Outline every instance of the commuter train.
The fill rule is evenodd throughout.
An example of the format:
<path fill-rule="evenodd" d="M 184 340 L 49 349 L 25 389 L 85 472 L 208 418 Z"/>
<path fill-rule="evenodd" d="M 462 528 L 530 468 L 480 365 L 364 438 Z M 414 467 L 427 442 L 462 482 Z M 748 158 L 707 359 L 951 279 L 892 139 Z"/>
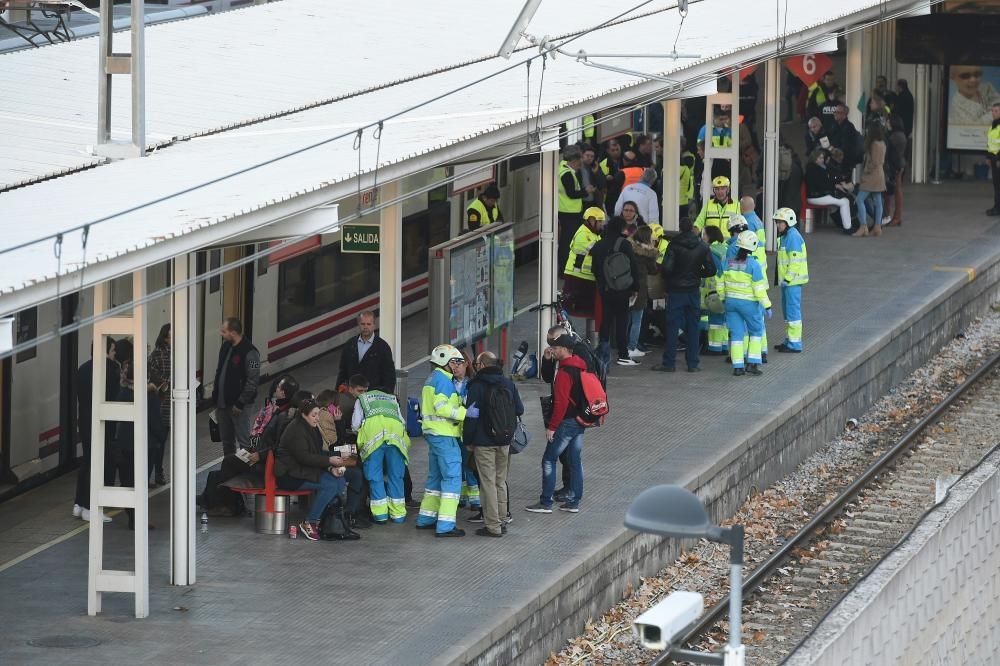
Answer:
<path fill-rule="evenodd" d="M 220 343 L 218 325 L 225 316 L 239 316 L 262 356 L 262 372 L 270 377 L 343 345 L 354 333 L 356 315 L 364 309 L 377 309 L 379 280 L 378 265 L 370 255 L 340 253 L 340 233 L 313 237 L 199 284 L 197 371 L 200 396 L 209 397 Z M 78 453 L 75 371 L 91 354 L 92 329 L 88 327 L 2 361 L 0 373 L 0 500 L 67 470 Z M 519 261 L 528 261 L 535 255 L 538 232 L 538 156 L 517 157 L 403 202 L 403 317 L 411 315 L 428 306 L 428 249 L 463 232 L 466 205 L 494 178 L 501 189 L 500 206 L 506 220 L 514 222 Z M 78 309 L 84 317 L 92 313 L 92 289 L 76 294 L 18 313 L 15 323 L 18 341 L 28 340 L 63 323 L 71 322 Z M 199 274 L 250 254 L 263 245 L 211 248 L 196 255 Z M 170 301 L 164 297 L 147 305 L 150 345 L 162 325 L 170 321 Z M 406 178 L 401 187 L 405 193 L 442 181 L 449 172 L 443 168 Z M 165 287 L 171 277 L 168 263 L 148 267 L 147 280 L 150 292 Z M 131 301 L 131 276 L 122 276 L 111 283 L 112 306 Z M 341 201 L 342 216 L 356 209 L 356 199 Z"/>

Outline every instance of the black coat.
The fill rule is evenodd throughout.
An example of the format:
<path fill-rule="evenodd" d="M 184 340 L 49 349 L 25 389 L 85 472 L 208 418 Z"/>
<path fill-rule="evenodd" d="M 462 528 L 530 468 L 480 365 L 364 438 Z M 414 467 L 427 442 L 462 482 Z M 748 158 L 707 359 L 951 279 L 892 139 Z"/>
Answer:
<path fill-rule="evenodd" d="M 353 374 L 362 374 L 369 382 L 371 390 L 379 390 L 392 394 L 395 390 L 395 365 L 389 345 L 376 334 L 371 347 L 359 362 L 357 345 L 358 337 L 352 338 L 344 347 L 341 354 L 339 368 L 336 382 L 337 386 L 346 385 Z"/>
<path fill-rule="evenodd" d="M 256 399 L 260 376 L 260 354 L 247 337 L 243 337 L 238 345 L 233 346 L 230 342 L 224 342 L 220 349 L 217 367 L 213 384 L 212 405 L 218 405 L 219 380 L 228 354 L 229 360 L 223 391 L 224 404 L 228 407 L 235 406 L 240 409 L 253 405 Z"/>
<path fill-rule="evenodd" d="M 79 367 L 76 378 L 77 386 L 78 415 L 77 426 L 81 440 L 89 445 L 91 441 L 93 370 L 93 359 L 87 361 Z M 105 357 L 106 370 L 105 401 L 114 401 L 120 389 L 120 368 L 116 362 Z M 113 433 L 110 423 L 106 423 L 106 430 L 105 441 L 109 443 Z"/>
<path fill-rule="evenodd" d="M 295 416 L 282 433 L 276 453 L 274 472 L 276 478 L 287 477 L 315 482 L 319 482 L 321 473 L 330 467 L 329 454 L 323 452 L 323 441 L 319 429 L 312 427 L 303 417 Z"/>
<path fill-rule="evenodd" d="M 807 197 L 812 198 L 817 198 L 830 195 L 831 197 L 835 190 L 835 181 L 829 167 L 825 169 L 814 162 L 810 162 L 807 166 L 806 171 Z"/>
<path fill-rule="evenodd" d="M 717 272 L 710 248 L 693 232 L 679 234 L 669 243 L 661 270 L 667 292 L 679 292 L 695 290 L 700 287 L 702 278 L 713 277 Z"/>
<path fill-rule="evenodd" d="M 469 382 L 466 405 L 476 404 L 480 411 L 480 416 L 476 418 L 466 418 L 463 427 L 463 444 L 473 446 L 498 446 L 489 433 L 486 424 L 488 405 L 488 397 L 491 387 L 498 385 L 504 386 L 512 394 L 515 405 L 515 412 L 519 417 L 524 413 L 524 407 L 516 387 L 510 379 L 504 376 L 500 367 L 485 367 Z"/>

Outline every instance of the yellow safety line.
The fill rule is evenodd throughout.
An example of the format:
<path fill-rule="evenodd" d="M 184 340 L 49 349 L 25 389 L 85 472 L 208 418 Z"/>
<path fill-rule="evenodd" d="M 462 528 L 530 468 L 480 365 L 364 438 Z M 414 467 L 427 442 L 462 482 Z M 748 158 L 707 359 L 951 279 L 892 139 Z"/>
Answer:
<path fill-rule="evenodd" d="M 947 266 L 933 265 L 932 270 L 940 272 L 957 272 L 966 273 L 968 276 L 968 281 L 971 282 L 975 280 L 976 274 L 974 267 L 962 266 Z"/>
<path fill-rule="evenodd" d="M 44 551 L 89 529 L 90 523 L 86 523 L 52 540 L 35 548 L 0 565 L 0 573 Z M 214 466 L 222 461 L 222 456 L 196 469 L 196 475 Z M 151 491 L 148 496 L 150 498 L 154 497 L 170 488 L 171 484 L 168 483 Z M 122 512 L 122 509 L 117 509 L 108 513 L 109 516 L 115 516 Z"/>

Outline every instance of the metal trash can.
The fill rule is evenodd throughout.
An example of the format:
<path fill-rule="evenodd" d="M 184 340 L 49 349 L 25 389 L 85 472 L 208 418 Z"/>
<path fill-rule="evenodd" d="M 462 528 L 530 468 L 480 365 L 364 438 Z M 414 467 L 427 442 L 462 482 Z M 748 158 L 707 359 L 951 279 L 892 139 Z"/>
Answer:
<path fill-rule="evenodd" d="M 818 209 L 812 208 L 808 208 L 805 213 L 805 219 L 803 222 L 803 233 L 810 234 L 813 232 L 816 220 L 816 216 L 822 212 Z"/>
<path fill-rule="evenodd" d="M 396 376 L 396 396 L 399 402 L 401 409 L 406 409 L 408 394 L 408 383 L 409 371 L 402 369 L 397 369 L 395 374 Z"/>
<path fill-rule="evenodd" d="M 255 495 L 255 501 L 254 520 L 256 533 L 282 535 L 288 530 L 288 514 L 290 497 L 285 495 L 276 495 L 274 499 L 274 512 L 266 512 L 266 495 Z"/>

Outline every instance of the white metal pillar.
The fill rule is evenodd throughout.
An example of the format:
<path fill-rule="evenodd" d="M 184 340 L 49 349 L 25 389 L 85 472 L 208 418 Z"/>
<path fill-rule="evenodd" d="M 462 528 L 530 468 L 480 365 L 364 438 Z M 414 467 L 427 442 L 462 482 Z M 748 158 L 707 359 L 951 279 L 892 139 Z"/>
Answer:
<path fill-rule="evenodd" d="M 131 337 L 134 350 L 134 399 L 133 403 L 107 402 L 105 398 L 106 366 L 102 355 L 94 354 L 92 395 L 92 436 L 88 590 L 88 615 L 95 615 L 101 611 L 101 595 L 105 592 L 134 593 L 136 618 L 143 618 L 149 615 L 148 548 L 148 442 L 146 394 L 147 381 L 146 352 L 148 336 L 144 305 L 135 305 L 130 315 L 108 317 L 95 322 L 93 335 L 95 350 L 104 350 L 107 338 Z M 103 512 L 106 507 L 134 508 L 134 571 L 104 570 L 104 533 Z M 134 488 L 104 486 L 104 464 L 107 451 L 105 437 L 105 422 L 133 422 L 134 432 Z M 99 315 L 107 310 L 109 303 L 110 283 L 106 282 L 94 287 L 94 314 Z M 133 273 L 133 302 L 137 303 L 145 293 L 145 269 Z"/>
<path fill-rule="evenodd" d="M 663 218 L 661 222 L 665 230 L 679 231 L 679 204 L 680 170 L 679 165 L 681 150 L 680 144 L 681 134 L 681 106 L 682 102 L 679 98 L 662 101 L 664 118 L 663 139 L 663 148 L 664 162 L 662 168 L 662 174 L 663 182 L 661 183 Z"/>
<path fill-rule="evenodd" d="M 848 108 L 848 118 L 858 130 L 862 131 L 862 112 L 858 110 L 857 106 L 864 91 L 863 72 L 863 47 L 866 31 L 855 31 L 848 34 L 847 39 L 846 74 L 846 98 L 845 102 Z"/>
<path fill-rule="evenodd" d="M 197 340 L 197 291 L 195 285 L 173 291 L 172 307 L 171 382 L 171 523 L 171 583 L 178 586 L 191 585 L 196 581 L 195 497 L 196 431 L 195 379 Z M 173 259 L 173 284 L 182 284 L 196 273 L 194 253 Z"/>
<path fill-rule="evenodd" d="M 773 215 L 778 206 L 778 191 L 779 185 L 778 174 L 780 116 L 781 108 L 780 85 L 780 62 L 778 58 L 772 58 L 765 62 L 765 98 L 764 161 L 763 209 L 760 213 L 765 226 L 768 251 L 774 251 L 776 247 L 776 236 Z"/>
<path fill-rule="evenodd" d="M 913 86 L 911 92 L 914 98 L 914 114 L 913 127 L 911 133 L 912 141 L 911 152 L 912 156 L 911 165 L 911 178 L 914 183 L 925 183 L 927 179 L 927 169 L 928 139 L 930 130 L 929 115 L 929 103 L 928 65 L 918 64 L 915 69 L 915 75 L 912 82 Z"/>
<path fill-rule="evenodd" d="M 565 124 L 567 132 L 566 140 L 568 145 L 572 145 L 581 142 L 583 138 L 582 123 L 582 118 L 573 118 L 566 121 Z"/>
<path fill-rule="evenodd" d="M 557 267 L 556 224 L 558 207 L 557 200 L 557 175 L 560 159 L 558 144 L 554 143 L 555 149 L 543 149 L 541 153 L 539 186 L 540 194 L 539 216 L 540 222 L 539 245 L 539 304 L 554 303 L 558 285 L 557 276 Z M 541 308 L 538 313 L 538 351 L 539 357 L 547 344 L 547 331 L 554 323 L 554 313 L 551 308 Z"/>
<path fill-rule="evenodd" d="M 143 0 L 131 0 L 131 52 L 127 54 L 114 53 L 113 48 L 113 0 L 100 0 L 99 69 L 98 103 L 99 107 L 96 153 L 108 157 L 119 158 L 143 156 L 145 152 L 144 61 L 144 31 L 145 25 Z M 112 79 L 113 75 L 131 75 L 131 143 L 113 143 L 112 138 Z"/>
<path fill-rule="evenodd" d="M 400 202 L 383 208 L 380 212 L 380 271 L 379 294 L 379 334 L 388 344 L 398 366 L 401 362 L 401 304 L 402 260 L 402 207 Z M 378 196 L 379 203 L 396 198 L 399 194 L 399 182 L 391 182 L 380 186 Z"/>
<path fill-rule="evenodd" d="M 727 93 L 718 93 L 707 96 L 706 113 L 705 152 L 703 176 L 701 186 L 702 200 L 707 202 L 712 197 L 711 176 L 713 159 L 720 159 L 730 160 L 730 167 L 731 197 L 735 200 L 739 198 L 739 136 L 740 132 L 739 115 L 739 71 L 731 76 L 731 91 Z M 716 104 L 723 105 L 730 105 L 731 146 L 727 147 L 716 147 L 712 145 L 712 135 L 714 124 L 714 108 Z"/>

